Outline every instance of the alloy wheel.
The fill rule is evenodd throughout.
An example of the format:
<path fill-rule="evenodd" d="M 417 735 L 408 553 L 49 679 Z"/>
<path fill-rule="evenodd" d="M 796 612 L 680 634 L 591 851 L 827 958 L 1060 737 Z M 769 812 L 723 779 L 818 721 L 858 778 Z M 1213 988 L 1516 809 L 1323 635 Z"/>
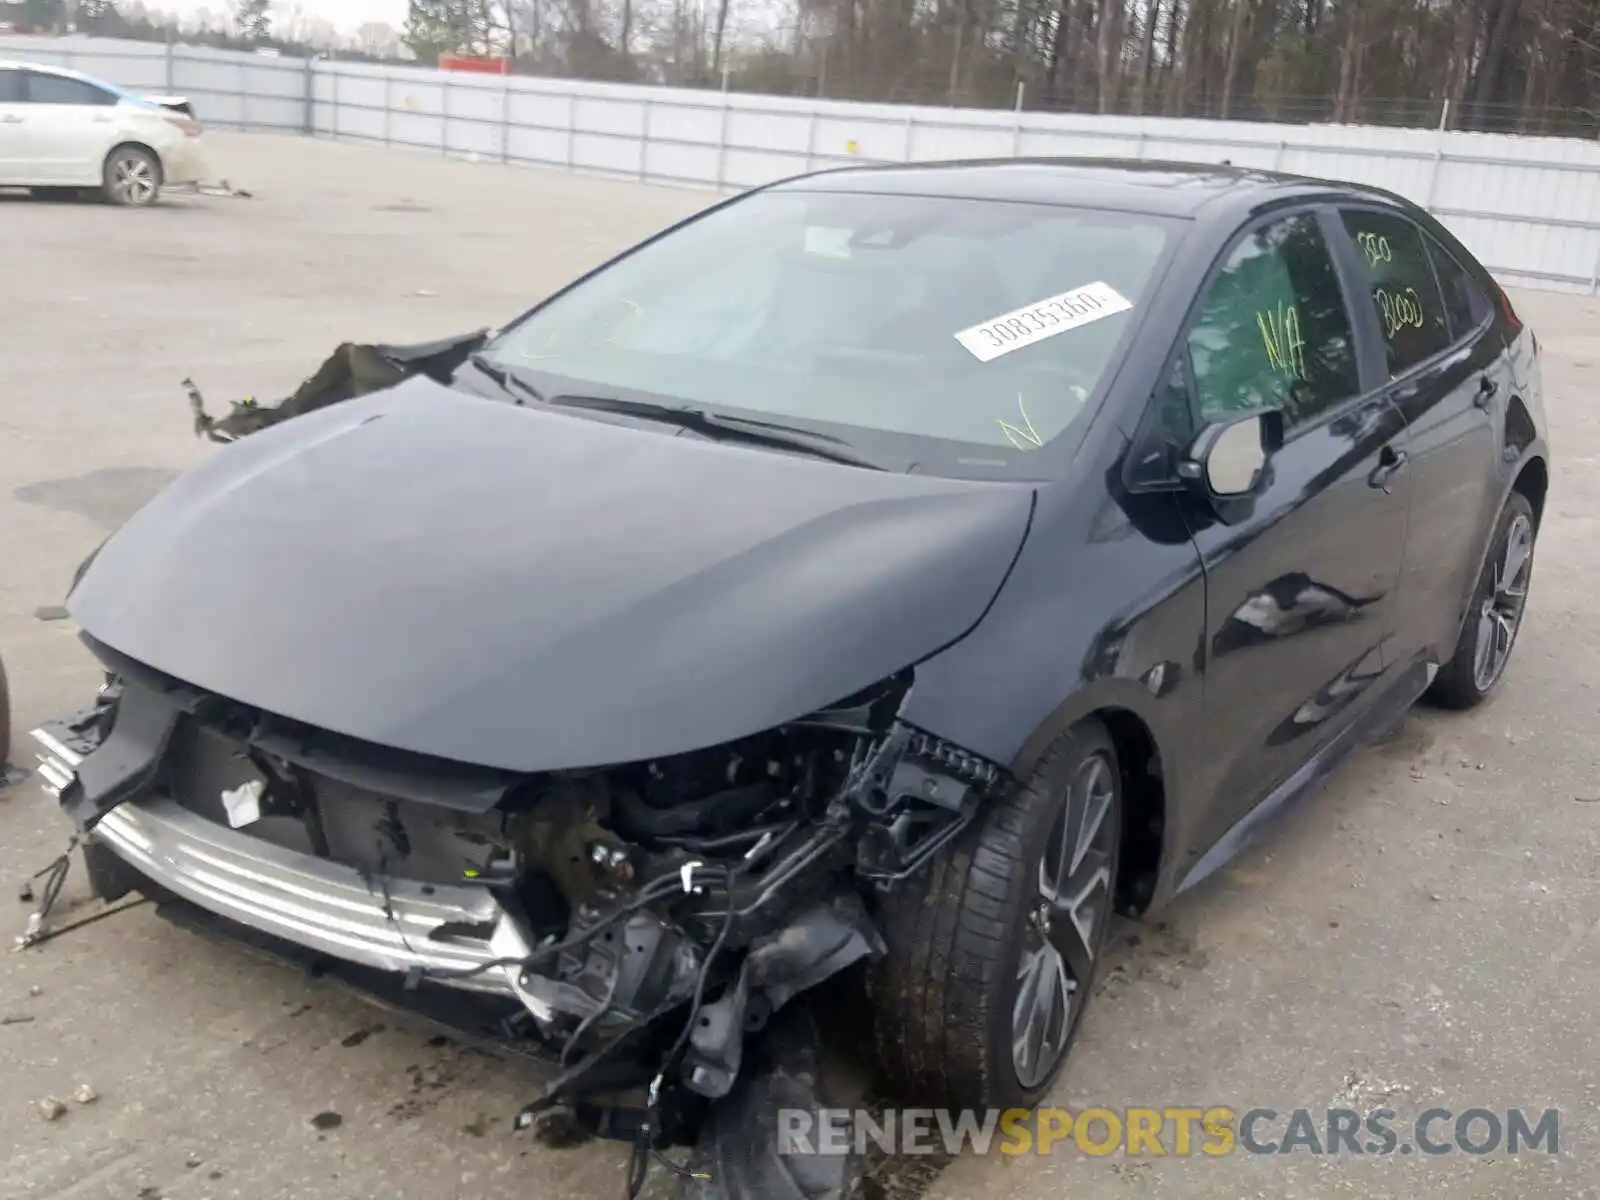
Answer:
<path fill-rule="evenodd" d="M 1494 569 L 1492 584 L 1480 607 L 1474 662 L 1474 683 L 1480 692 L 1487 692 L 1498 681 L 1506 666 L 1525 610 L 1534 544 L 1534 531 L 1531 519 L 1519 513 L 1508 527 Z"/>
<path fill-rule="evenodd" d="M 1113 765 L 1104 755 L 1095 754 L 1085 759 L 1072 781 L 1066 801 L 1049 834 L 1039 864 L 1037 895 L 1028 919 L 1018 970 L 1012 1017 L 1013 1064 L 1022 1087 L 1034 1088 L 1047 1079 L 1062 1057 L 1084 1001 L 1102 931 L 1111 911 L 1111 887 L 1116 828 L 1111 816 L 1118 795 Z"/>
<path fill-rule="evenodd" d="M 111 189 L 115 198 L 121 203 L 131 206 L 145 206 L 152 202 L 158 190 L 155 167 L 146 157 L 139 155 L 126 155 L 118 158 L 113 165 Z"/>

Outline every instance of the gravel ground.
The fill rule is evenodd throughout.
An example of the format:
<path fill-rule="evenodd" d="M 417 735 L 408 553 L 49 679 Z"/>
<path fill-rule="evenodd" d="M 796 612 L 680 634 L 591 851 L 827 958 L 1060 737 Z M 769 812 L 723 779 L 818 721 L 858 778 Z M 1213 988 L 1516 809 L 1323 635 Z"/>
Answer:
<path fill-rule="evenodd" d="M 1600 958 L 1600 754 L 1595 748 L 1600 420 L 1585 402 L 1600 370 L 1600 303 L 1521 292 L 1516 302 L 1541 335 L 1557 460 L 1530 614 L 1504 694 L 1471 717 L 1416 713 L 1390 741 L 1367 752 L 1229 869 L 1150 924 L 1122 927 L 1116 957 L 1055 1100 L 1066 1106 L 1392 1107 L 1406 1120 L 1427 1107 L 1562 1109 L 1561 1155 L 1476 1158 L 1090 1157 L 1065 1142 L 1049 1156 L 959 1158 L 925 1188 L 930 1200 L 994 1193 L 1044 1200 L 1064 1195 L 1542 1197 L 1600 1195 L 1596 1005 Z M 420 340 L 497 322 L 612 251 L 707 202 L 707 195 L 289 138 L 212 135 L 217 170 L 255 198 L 179 198 L 151 213 L 0 198 L 0 564 L 0 635 L 19 731 L 81 703 L 97 678 L 68 621 L 48 620 L 76 563 L 135 506 L 209 450 L 191 437 L 179 381 L 191 375 L 213 399 L 286 393 L 341 340 Z M 0 964 L 0 1146 L 8 1163 L 0 1195 L 81 1200 L 616 1196 L 622 1188 L 616 1146 L 548 1151 L 510 1133 L 506 1121 L 535 1085 L 526 1071 L 396 1028 L 392 1018 L 293 974 L 167 926 L 143 907 Z M 61 848 L 65 825 L 31 780 L 0 792 L 0 902 Z M 47 1095 L 67 1101 L 66 1114 L 46 1123 L 36 1106 Z M 81 1105 L 70 1094 L 87 1082 L 99 1098 Z M 76 877 L 67 901 L 86 900 Z"/>

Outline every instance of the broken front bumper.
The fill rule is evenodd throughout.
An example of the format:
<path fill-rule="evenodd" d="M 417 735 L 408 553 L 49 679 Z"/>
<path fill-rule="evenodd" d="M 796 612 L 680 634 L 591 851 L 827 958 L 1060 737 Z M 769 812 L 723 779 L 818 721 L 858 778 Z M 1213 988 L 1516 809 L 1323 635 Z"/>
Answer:
<path fill-rule="evenodd" d="M 532 949 L 517 922 L 484 886 L 428 884 L 365 874 L 349 866 L 301 853 L 225 828 L 158 794 L 126 802 L 106 813 L 87 834 L 145 877 L 177 896 L 255 930 L 337 958 L 396 973 L 423 972 L 450 986 L 519 998 L 540 1016 L 542 1005 L 517 989 L 518 968 L 489 965 L 528 957 Z M 40 746 L 39 773 L 56 795 L 72 781 L 82 757 L 46 728 L 32 731 Z"/>

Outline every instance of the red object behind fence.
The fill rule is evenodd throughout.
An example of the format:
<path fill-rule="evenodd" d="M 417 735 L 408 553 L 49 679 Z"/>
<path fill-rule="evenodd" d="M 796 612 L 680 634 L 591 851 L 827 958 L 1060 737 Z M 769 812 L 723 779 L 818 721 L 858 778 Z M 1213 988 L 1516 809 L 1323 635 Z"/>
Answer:
<path fill-rule="evenodd" d="M 483 58 L 452 55 L 439 55 L 438 66 L 442 69 L 500 75 L 510 75 L 510 60 L 506 57 Z"/>

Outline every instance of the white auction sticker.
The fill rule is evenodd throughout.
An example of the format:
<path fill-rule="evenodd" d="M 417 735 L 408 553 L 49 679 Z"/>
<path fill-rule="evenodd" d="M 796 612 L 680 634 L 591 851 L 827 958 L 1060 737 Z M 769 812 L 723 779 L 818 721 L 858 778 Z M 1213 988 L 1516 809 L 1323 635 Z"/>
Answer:
<path fill-rule="evenodd" d="M 986 362 L 1050 337 L 1130 309 L 1133 303 L 1106 283 L 1097 281 L 1008 312 L 955 333 L 955 338 L 977 359 Z"/>

